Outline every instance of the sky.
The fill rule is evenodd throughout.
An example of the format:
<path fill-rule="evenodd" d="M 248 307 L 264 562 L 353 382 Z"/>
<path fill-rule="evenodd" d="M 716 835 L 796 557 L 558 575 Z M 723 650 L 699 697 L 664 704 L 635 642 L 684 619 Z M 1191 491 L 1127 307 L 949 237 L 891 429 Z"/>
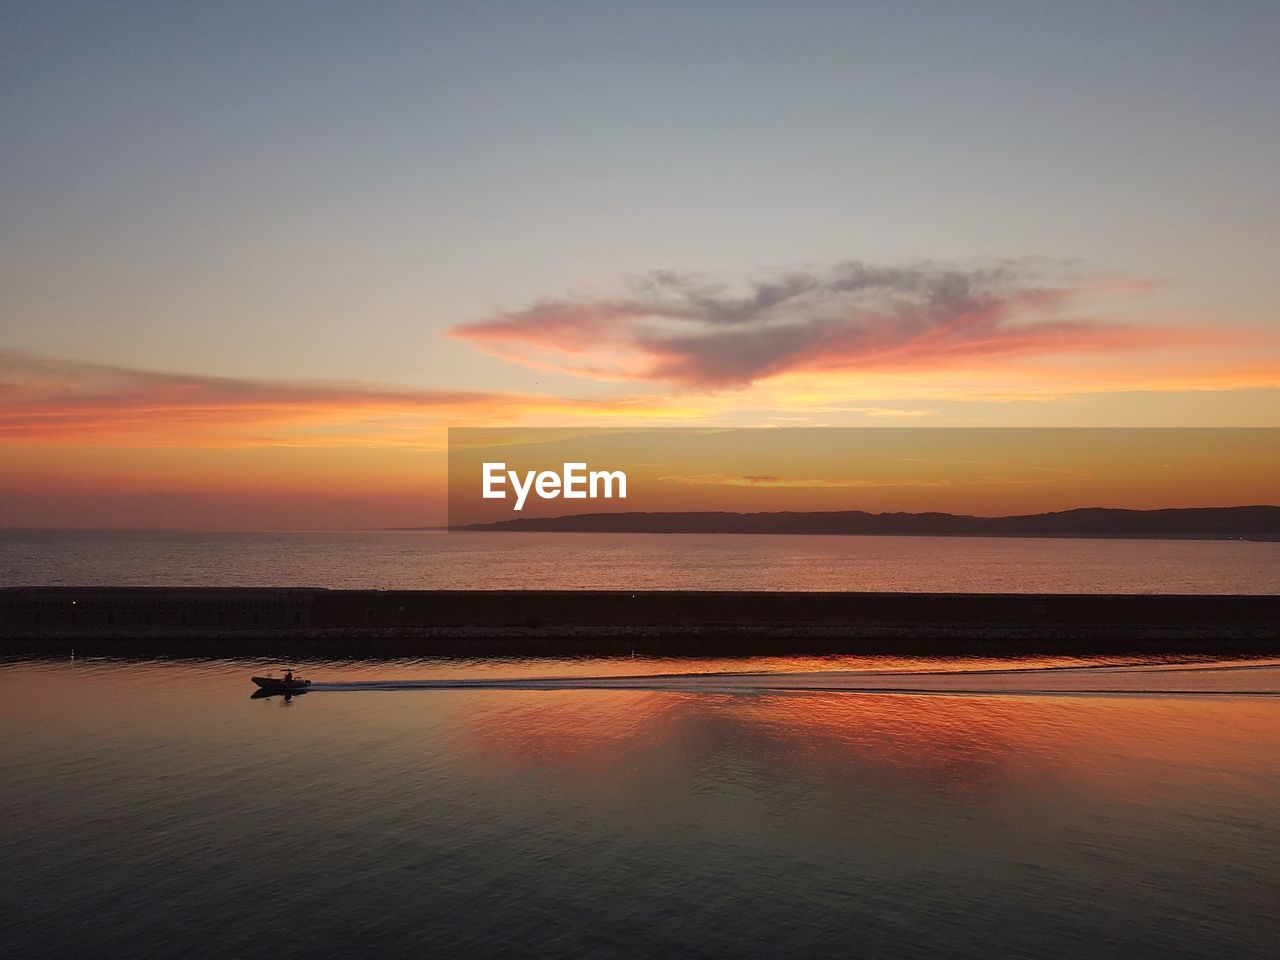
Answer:
<path fill-rule="evenodd" d="M 899 429 L 853 428 L 489 428 L 449 430 L 448 523 L 452 526 L 516 519 L 607 512 L 694 511 L 765 512 L 796 511 L 938 512 L 982 516 L 1015 516 L 1074 509 L 1087 505 L 1143 510 L 1175 506 L 1253 505 L 1273 502 L 1280 487 L 1280 429 L 1238 428 L 1025 429 L 917 427 Z M 556 476 L 539 492 L 534 479 L 543 472 Z M 575 498 L 563 496 L 572 481 Z"/>
<path fill-rule="evenodd" d="M 330 527 L 424 524 L 442 519 L 446 428 L 501 425 L 1280 426 L 1280 293 L 1273 277 L 1280 206 L 1280 6 L 1269 2 L 728 2 L 308 3 L 10 2 L 0 6 L 0 526 Z"/>

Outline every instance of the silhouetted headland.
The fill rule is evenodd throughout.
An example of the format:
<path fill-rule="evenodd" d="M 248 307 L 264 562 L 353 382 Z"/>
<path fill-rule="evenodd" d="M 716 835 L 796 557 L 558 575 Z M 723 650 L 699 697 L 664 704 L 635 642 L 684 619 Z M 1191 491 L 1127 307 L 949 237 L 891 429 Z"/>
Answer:
<path fill-rule="evenodd" d="M 1143 510 L 1100 508 L 1085 508 L 1040 514 L 988 517 L 933 512 L 919 513 L 870 513 L 862 511 L 774 512 L 739 513 L 715 511 L 689 512 L 626 512 L 581 514 L 550 518 L 519 518 L 486 523 L 459 525 L 454 529 L 502 532 L 698 533 L 751 534 L 909 536 L 1137 538 L 1280 539 L 1280 505 L 1257 505 L 1228 507 Z"/>
<path fill-rule="evenodd" d="M 1189 651 L 1215 653 L 1280 649 L 1280 596 L 1244 595 L 911 594 L 907 593 L 695 591 L 399 591 L 262 588 L 32 588 L 0 588 L 0 654 L 86 654 L 132 656 L 449 656 L 662 654 L 709 655 L 911 652 L 963 654 Z"/>

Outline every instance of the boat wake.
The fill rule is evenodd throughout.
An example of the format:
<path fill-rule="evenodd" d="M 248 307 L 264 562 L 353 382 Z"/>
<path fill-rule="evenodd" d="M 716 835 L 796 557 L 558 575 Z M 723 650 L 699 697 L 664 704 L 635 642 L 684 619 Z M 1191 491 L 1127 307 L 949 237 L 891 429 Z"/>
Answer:
<path fill-rule="evenodd" d="M 1192 696 L 1280 696 L 1280 661 L 1242 663 L 1231 662 L 1015 668 L 948 671 L 842 671 L 682 673 L 610 676 L 457 679 L 381 680 L 342 682 L 313 682 L 307 692 L 465 690 L 562 691 L 623 690 L 705 694 L 735 694 L 797 692 L 838 692 L 864 694 Z"/>

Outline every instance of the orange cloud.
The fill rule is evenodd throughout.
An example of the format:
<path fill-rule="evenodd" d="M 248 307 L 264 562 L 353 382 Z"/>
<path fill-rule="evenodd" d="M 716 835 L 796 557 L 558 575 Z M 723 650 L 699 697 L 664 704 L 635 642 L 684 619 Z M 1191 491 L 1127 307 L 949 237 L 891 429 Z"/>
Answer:
<path fill-rule="evenodd" d="M 895 479 L 891 480 L 794 477 L 784 477 L 772 475 L 737 475 L 721 473 L 703 474 L 666 475 L 657 477 L 658 481 L 672 482 L 688 486 L 733 487 L 802 490 L 810 489 L 827 490 L 863 489 L 885 487 L 930 487 L 951 486 L 955 481 L 943 479 Z M 1028 482 L 1009 480 L 1002 483 Z"/>
<path fill-rule="evenodd" d="M 21 443 L 66 443 L 104 445 L 162 446 L 312 445 L 331 446 L 399 445 L 441 447 L 446 426 L 469 422 L 493 423 L 527 422 L 540 416 L 573 419 L 605 414 L 614 419 L 632 414 L 680 417 L 680 405 L 641 398 L 584 399 L 478 391 L 398 390 L 351 383 L 291 383 L 153 372 L 0 352 L 0 440 Z"/>

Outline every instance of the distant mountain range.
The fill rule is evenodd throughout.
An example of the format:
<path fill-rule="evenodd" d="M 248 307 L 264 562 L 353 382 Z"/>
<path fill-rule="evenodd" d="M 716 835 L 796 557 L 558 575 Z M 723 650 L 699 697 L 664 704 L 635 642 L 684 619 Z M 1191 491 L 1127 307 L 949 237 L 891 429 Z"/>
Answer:
<path fill-rule="evenodd" d="M 869 513 L 862 511 L 731 513 L 727 512 L 636 512 L 583 514 L 551 518 L 525 518 L 465 525 L 455 529 L 502 532 L 693 533 L 912 536 L 1143 538 L 1236 538 L 1266 540 L 1280 540 L 1280 505 L 1145 510 L 1089 508 L 1020 516 L 984 517 L 938 513 Z"/>

